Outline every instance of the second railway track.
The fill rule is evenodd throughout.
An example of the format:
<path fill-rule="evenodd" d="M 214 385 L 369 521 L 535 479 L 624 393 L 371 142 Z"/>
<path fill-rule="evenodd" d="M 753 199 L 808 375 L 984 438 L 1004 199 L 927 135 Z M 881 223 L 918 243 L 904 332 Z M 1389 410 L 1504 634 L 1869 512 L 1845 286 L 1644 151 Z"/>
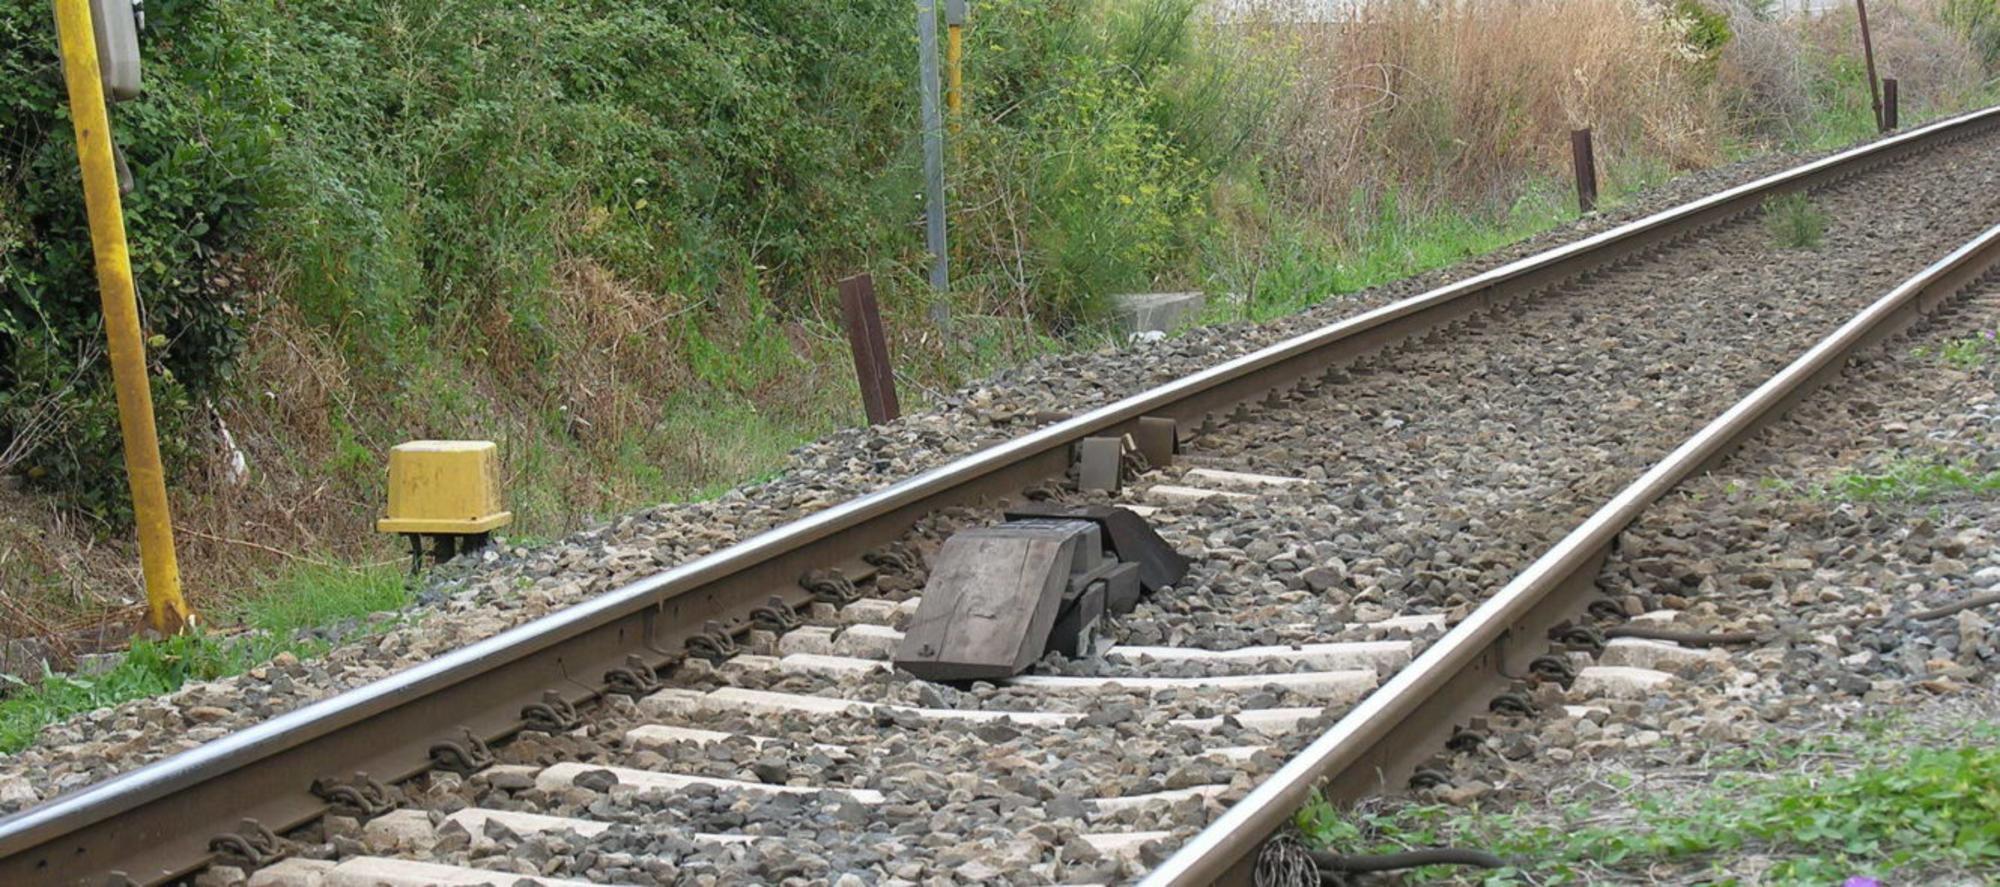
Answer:
<path fill-rule="evenodd" d="M 1499 614 L 1577 523 L 1720 412 L 1893 285 L 2000 220 L 2000 175 L 1988 112 L 1901 136 L 1697 202 L 1306 335 L 1059 424 L 357 690 L 0 821 L 0 879 L 9 883 L 164 882 L 221 861 L 266 884 L 479 883 L 525 876 L 590 883 L 1115 883 L 1150 873 L 1162 884 L 1242 875 L 1257 846 L 1329 768 L 1348 798 L 1400 776 L 1435 750 L 1457 715 L 1485 705 L 1498 679 L 1488 674 L 1440 697 L 1385 701 L 1381 688 L 1456 677 L 1476 658 L 1526 667 L 1555 613 L 1530 600 Z M 1193 437 L 1176 463 L 1138 478 L 1112 501 L 1143 507 L 1196 569 L 1111 629 L 1117 647 L 996 686 L 941 687 L 894 674 L 883 661 L 923 580 L 926 554 L 953 529 L 998 518 L 1000 499 L 1030 495 L 1087 501 L 1061 482 L 1075 438 L 1129 428 L 1141 415 L 1172 418 Z M 1774 248 L 1750 215 L 1767 195 L 1809 186 L 1834 222 L 1819 252 Z M 1494 634 L 1449 663 L 1433 643 L 1477 628 Z"/>

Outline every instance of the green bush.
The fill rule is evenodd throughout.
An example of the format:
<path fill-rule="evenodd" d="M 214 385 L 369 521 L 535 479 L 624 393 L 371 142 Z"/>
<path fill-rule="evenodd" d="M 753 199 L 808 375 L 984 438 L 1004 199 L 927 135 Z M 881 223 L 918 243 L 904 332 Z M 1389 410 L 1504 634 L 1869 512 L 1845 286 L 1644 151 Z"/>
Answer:
<path fill-rule="evenodd" d="M 449 424 L 456 409 L 406 380 L 431 374 L 477 331 L 502 335 L 530 403 L 562 397 L 553 367 L 576 344 L 558 329 L 562 276 L 572 264 L 598 268 L 673 311 L 671 350 L 695 380 L 747 391 L 786 358 L 778 319 L 812 314 L 832 278 L 874 268 L 890 309 L 909 310 L 924 257 L 910 222 L 921 210 L 912 8 L 903 0 L 801 6 L 777 0 L 665 0 L 528 4 L 498 0 L 156 0 L 148 9 L 146 97 L 115 110 L 117 130 L 141 182 L 127 218 L 148 332 L 162 335 L 156 389 L 169 430 L 227 378 L 249 322 L 236 278 L 240 258 L 369 377 L 351 381 L 383 415 L 403 415 L 402 400 Z M 1191 0 L 995 0 L 981 4 L 968 49 L 970 105 L 952 153 L 953 207 L 983 206 L 1002 193 L 1019 213 L 955 212 L 952 253 L 960 298 L 981 311 L 1005 300 L 1056 329 L 1090 322 L 1105 294 L 1193 277 L 1192 248 L 1206 229 L 1210 185 L 1232 165 L 1270 103 L 1241 101 L 1247 91 L 1276 89 L 1199 38 Z M 102 371 L 94 284 L 51 24 L 39 3 L 0 11 L 0 147 L 13 173 L 0 179 L 0 443 L 85 367 L 87 379 L 53 401 L 69 427 L 31 455 L 32 474 L 114 524 L 123 501 L 116 433 Z M 713 341 L 719 330 L 750 343 Z"/>
<path fill-rule="evenodd" d="M 1207 209 L 1215 181 L 1243 163 L 1242 150 L 1270 110 L 1278 90 L 1273 75 L 1202 42 L 1190 0 L 1133 0 L 1129 2 L 994 0 L 979 7 L 980 40 L 967 74 L 975 90 L 956 189 L 961 204 L 1004 208 L 965 220 L 953 252 L 971 285 L 1021 291 L 1044 324 L 1059 331 L 1087 325 L 1101 313 L 1108 295 L 1194 278 L 1194 248 L 1213 224 Z"/>
<path fill-rule="evenodd" d="M 287 166 L 299 172 L 286 202 L 303 210 L 276 222 L 312 315 L 369 344 L 384 345 L 398 331 L 494 302 L 516 310 L 515 322 L 531 335 L 559 258 L 586 254 L 632 280 L 662 289 L 718 289 L 742 253 L 796 284 L 832 244 L 848 245 L 865 209 L 853 171 L 868 168 L 908 127 L 902 75 L 914 57 L 901 32 L 885 26 L 903 7 L 882 0 L 826 6 L 807 13 L 778 2 L 666 4 L 582 3 L 558 9 L 487 0 L 450 4 L 402 2 L 289 4 L 294 28 L 266 32 L 275 78 L 299 102 L 288 123 Z"/>
<path fill-rule="evenodd" d="M 149 5 L 145 98 L 112 109 L 113 129 L 137 181 L 124 203 L 133 270 L 159 381 L 155 384 L 164 424 L 175 425 L 191 400 L 215 388 L 241 345 L 244 311 L 226 259 L 246 242 L 271 179 L 277 100 L 244 43 L 242 23 L 221 4 L 196 0 L 157 0 Z M 104 467 L 119 464 L 116 416 L 102 359 L 103 333 L 80 177 L 50 10 L 43 2 L 0 6 L 0 281 L 0 442 L 8 441 L 38 412 L 58 408 L 67 419 L 51 444 L 30 454 L 30 476 L 52 481 L 88 512 L 115 523 L 123 516 L 123 476 Z M 51 391 L 70 391 L 51 405 Z"/>
<path fill-rule="evenodd" d="M 1680 30 L 1682 44 L 1688 54 L 1696 60 L 1696 73 L 1703 82 L 1713 79 L 1723 51 L 1733 36 L 1727 14 L 1709 7 L 1700 0 L 1674 0 L 1671 13 Z"/>

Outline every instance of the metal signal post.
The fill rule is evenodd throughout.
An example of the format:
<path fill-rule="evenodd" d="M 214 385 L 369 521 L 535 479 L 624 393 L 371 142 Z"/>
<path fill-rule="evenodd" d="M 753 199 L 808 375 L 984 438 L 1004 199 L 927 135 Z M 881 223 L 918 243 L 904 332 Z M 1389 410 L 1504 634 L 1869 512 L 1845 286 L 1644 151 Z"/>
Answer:
<path fill-rule="evenodd" d="M 928 282 L 935 292 L 942 295 L 949 287 L 946 222 L 944 201 L 943 136 L 944 128 L 940 106 L 940 90 L 937 15 L 937 0 L 918 0 L 918 18 L 921 103 L 926 199 L 926 240 L 931 259 Z M 949 322 L 949 306 L 943 298 L 936 298 L 932 303 L 931 318 L 935 325 L 942 327 Z"/>
<path fill-rule="evenodd" d="M 76 138 L 123 441 L 123 450 L 135 513 L 150 625 L 162 633 L 178 633 L 194 618 L 183 599 L 130 262 L 99 54 L 99 31 L 93 28 L 91 0 L 55 0 L 60 47 Z M 116 59 L 136 82 L 137 56 Z M 116 36 L 106 40 L 115 53 L 122 47 Z M 129 29 L 117 33 L 131 46 Z M 101 21 L 98 27 L 107 29 L 114 23 Z"/>

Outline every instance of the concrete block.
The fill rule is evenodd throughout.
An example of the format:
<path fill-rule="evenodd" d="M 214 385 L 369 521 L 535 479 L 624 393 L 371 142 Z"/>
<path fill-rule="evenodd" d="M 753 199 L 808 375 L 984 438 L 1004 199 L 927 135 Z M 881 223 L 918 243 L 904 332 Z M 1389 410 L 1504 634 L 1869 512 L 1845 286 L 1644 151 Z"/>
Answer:
<path fill-rule="evenodd" d="M 1613 638 L 1608 641 L 1598 663 L 1607 666 L 1622 666 L 1669 671 L 1704 661 L 1726 658 L 1726 654 L 1719 650 L 1685 647 L 1673 643 L 1637 638 Z"/>
<path fill-rule="evenodd" d="M 862 676 L 890 670 L 889 663 L 880 659 L 808 654 L 792 654 L 778 661 L 778 668 L 787 673 L 833 677 Z"/>
<path fill-rule="evenodd" d="M 1194 677 L 1182 678 L 1105 676 L 1099 677 L 1049 675 L 1022 675 L 1005 681 L 1009 686 L 1046 691 L 1138 691 L 1151 693 L 1167 690 L 1181 691 L 1219 689 L 1248 693 L 1267 686 L 1276 686 L 1335 701 L 1356 701 L 1377 685 L 1377 674 L 1372 670 L 1344 670 L 1340 671 Z"/>
<path fill-rule="evenodd" d="M 1184 474 L 1182 480 L 1185 485 L 1203 488 L 1254 491 L 1269 488 L 1290 487 L 1309 482 L 1301 478 L 1203 468 L 1194 468 Z"/>
<path fill-rule="evenodd" d="M 570 831 L 586 839 L 608 830 L 612 825 L 600 821 L 522 812 L 477 808 L 465 808 L 446 816 L 446 823 L 456 823 L 465 829 L 471 837 L 471 849 L 476 856 L 498 848 L 499 842 L 486 835 L 486 823 L 492 822 L 517 835 L 524 836 L 541 833 Z"/>
<path fill-rule="evenodd" d="M 1106 658 L 1131 662 L 1215 661 L 1247 666 L 1304 666 L 1328 670 L 1366 668 L 1382 673 L 1405 665 L 1412 659 L 1413 643 L 1401 640 L 1305 644 L 1292 646 L 1261 646 L 1222 651 L 1170 646 L 1115 646 L 1105 653 Z"/>
<path fill-rule="evenodd" d="M 1365 623 L 1366 627 L 1402 631 L 1412 633 L 1427 630 L 1445 631 L 1447 619 L 1445 614 L 1414 614 L 1394 617 L 1376 622 Z"/>
<path fill-rule="evenodd" d="M 335 868 L 336 863 L 329 860 L 318 860 L 293 857 L 286 859 L 260 869 L 252 874 L 248 880 L 248 887 L 323 887 L 328 874 Z"/>
<path fill-rule="evenodd" d="M 823 626 L 806 626 L 787 633 L 779 639 L 778 648 L 781 655 L 805 654 L 827 655 L 833 653 L 835 629 Z"/>
<path fill-rule="evenodd" d="M 1086 834 L 1078 836 L 1102 855 L 1119 859 L 1134 860 L 1138 859 L 1141 847 L 1149 842 L 1170 840 L 1173 834 L 1168 831 L 1134 832 Z"/>
<path fill-rule="evenodd" d="M 1086 437 L 1078 443 L 1077 456 L 1078 488 L 1083 491 L 1117 492 L 1120 487 L 1123 444 L 1121 438 L 1105 436 Z"/>
<path fill-rule="evenodd" d="M 1151 332 L 1167 332 L 1194 320 L 1200 313 L 1205 303 L 1205 294 L 1200 292 L 1170 292 L 1166 293 L 1142 293 L 1113 295 L 1110 300 L 1113 322 L 1120 331 L 1128 333 Z"/>
<path fill-rule="evenodd" d="M 899 611 L 897 603 L 879 599 L 864 599 L 849 604 L 841 609 L 839 615 L 842 622 L 846 624 L 874 624 L 895 625 Z"/>
<path fill-rule="evenodd" d="M 1317 707 L 1291 707 L 1287 708 L 1256 709 L 1239 712 L 1231 716 L 1245 728 L 1267 735 L 1277 736 L 1294 732 L 1300 723 L 1325 713 L 1325 709 Z M 1206 718 L 1184 718 L 1171 721 L 1173 725 L 1199 731 L 1207 731 L 1219 728 L 1224 718 L 1218 716 Z"/>
<path fill-rule="evenodd" d="M 1654 692 L 1664 688 L 1674 680 L 1674 676 L 1666 672 L 1643 668 L 1619 666 L 1592 666 L 1582 670 L 1570 688 L 1571 697 L 1594 698 L 1642 699 Z"/>
<path fill-rule="evenodd" d="M 638 704 L 640 711 L 650 717 L 662 717 L 699 708 L 705 700 L 707 695 L 701 691 L 683 688 L 664 688 L 641 699 Z"/>
<path fill-rule="evenodd" d="M 578 775 L 592 771 L 610 771 L 619 784 L 633 786 L 642 790 L 649 789 L 676 791 L 695 785 L 706 785 L 722 790 L 734 790 L 750 794 L 812 794 L 823 793 L 845 797 L 861 804 L 874 805 L 884 803 L 884 796 L 876 790 L 833 787 L 778 785 L 720 778 L 573 762 L 566 762 L 547 767 L 537 778 L 537 786 L 545 791 L 556 792 L 573 786 Z"/>
<path fill-rule="evenodd" d="M 460 866 L 378 857 L 354 857 L 341 862 L 326 873 L 323 887 L 520 887 L 527 884 L 536 887 L 599 887 L 585 881 L 529 876 L 516 873 L 466 868 Z"/>
<path fill-rule="evenodd" d="M 1197 797 L 1211 799 L 1223 794 L 1230 787 L 1226 784 L 1217 784 L 1118 797 L 1105 797 L 1092 800 L 1098 815 L 1109 815 L 1155 803 L 1176 803 L 1189 798 Z"/>
<path fill-rule="evenodd" d="M 894 656 L 898 647 L 904 640 L 905 634 L 887 626 L 868 624 L 855 624 L 846 628 L 834 641 L 832 653 L 837 655 L 888 660 Z"/>
<path fill-rule="evenodd" d="M 427 812 L 415 808 L 392 811 L 367 822 L 363 829 L 363 841 L 373 852 L 384 853 L 406 852 L 415 853 L 427 852 L 435 843 L 435 834 Z"/>
<path fill-rule="evenodd" d="M 1145 490 L 1145 495 L 1149 500 L 1165 505 L 1195 503 L 1208 500 L 1250 500 L 1256 497 L 1246 493 L 1164 484 L 1157 484 Z"/>

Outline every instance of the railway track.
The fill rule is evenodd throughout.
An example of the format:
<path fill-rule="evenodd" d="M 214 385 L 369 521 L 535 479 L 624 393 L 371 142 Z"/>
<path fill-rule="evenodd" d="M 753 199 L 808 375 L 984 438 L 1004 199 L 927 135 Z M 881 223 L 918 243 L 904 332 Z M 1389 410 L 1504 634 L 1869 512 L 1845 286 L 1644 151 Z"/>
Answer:
<path fill-rule="evenodd" d="M 1399 786 L 1465 722 L 1538 667 L 1552 625 L 1586 611 L 1595 570 L 1617 534 L 1646 504 L 1837 371 L 1844 355 L 1904 324 L 1991 263 L 2000 211 L 1987 141 L 1999 109 L 1942 122 L 1736 188 L 1302 335 L 938 468 L 398 674 L 1 820 L 0 883 L 154 883 L 190 876 L 268 884 L 589 883 L 966 882 L 1190 884 L 1244 878 L 1259 846 L 1318 785 L 1340 800 Z M 953 688 L 910 680 L 885 667 L 937 542 L 1024 497 L 1133 505 L 1197 563 L 1192 574 L 1119 623 L 1101 654 L 999 683 Z M 1115 495 L 1079 494 L 1063 483 L 1078 439 L 1139 430 L 1147 418 L 1171 420 L 1186 440 L 1174 463 L 1137 476 Z M 1789 254 L 1763 246 L 1752 214 L 1768 196 L 1810 187 L 1838 220 L 1824 252 Z"/>

